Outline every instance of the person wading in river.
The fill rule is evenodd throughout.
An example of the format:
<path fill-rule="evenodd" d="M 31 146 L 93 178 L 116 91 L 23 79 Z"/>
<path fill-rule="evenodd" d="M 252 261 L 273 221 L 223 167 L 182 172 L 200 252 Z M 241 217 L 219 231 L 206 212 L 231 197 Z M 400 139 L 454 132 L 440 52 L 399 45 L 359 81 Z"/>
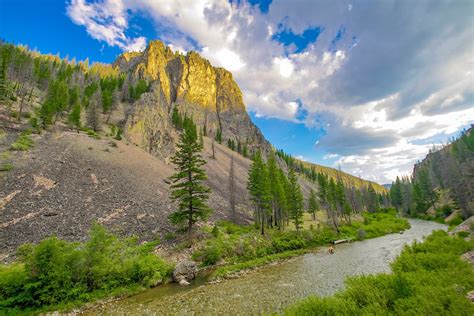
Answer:
<path fill-rule="evenodd" d="M 333 249 L 335 248 L 331 245 L 328 250 L 329 255 L 330 254 L 334 254 L 335 249 Z"/>

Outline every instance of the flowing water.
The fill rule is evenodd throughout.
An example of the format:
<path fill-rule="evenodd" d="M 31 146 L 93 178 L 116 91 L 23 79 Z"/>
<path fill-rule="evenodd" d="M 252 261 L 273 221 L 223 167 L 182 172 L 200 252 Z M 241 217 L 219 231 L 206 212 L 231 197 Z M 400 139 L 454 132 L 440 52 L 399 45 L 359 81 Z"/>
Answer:
<path fill-rule="evenodd" d="M 337 245 L 335 253 L 330 256 L 323 247 L 319 252 L 307 254 L 279 264 L 264 267 L 237 279 L 228 280 L 215 284 L 205 284 L 207 276 L 202 276 L 189 287 L 183 288 L 175 284 L 171 284 L 151 289 L 141 294 L 118 301 L 106 304 L 101 307 L 85 312 L 90 315 L 250 315 L 281 311 L 285 307 L 309 295 L 329 295 L 343 288 L 345 277 L 363 274 L 371 274 L 390 271 L 390 264 L 402 250 L 405 244 L 420 240 L 434 230 L 446 229 L 446 225 L 420 220 L 409 220 L 411 228 L 402 234 L 393 234 L 364 241 Z"/>

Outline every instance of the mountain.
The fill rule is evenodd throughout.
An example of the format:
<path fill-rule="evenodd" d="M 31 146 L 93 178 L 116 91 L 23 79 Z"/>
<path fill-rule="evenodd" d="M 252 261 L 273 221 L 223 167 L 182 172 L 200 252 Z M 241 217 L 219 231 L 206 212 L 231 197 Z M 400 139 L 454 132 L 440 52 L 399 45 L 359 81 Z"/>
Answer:
<path fill-rule="evenodd" d="M 197 53 L 191 51 L 185 55 L 173 52 L 160 41 L 151 41 L 144 52 L 122 54 L 112 65 L 63 59 L 53 55 L 43 55 L 23 47 L 3 43 L 0 47 L 0 191 L 0 225 L 2 232 L 0 247 L 0 259 L 8 260 L 20 244 L 34 242 L 53 234 L 71 240 L 83 240 L 92 222 L 96 221 L 123 235 L 137 235 L 141 240 L 163 239 L 174 231 L 167 218 L 173 208 L 169 195 L 169 177 L 174 171 L 168 160 L 175 151 L 175 145 L 180 133 L 173 118 L 191 116 L 203 136 L 205 167 L 209 177 L 207 184 L 213 189 L 209 203 L 214 211 L 211 221 L 229 218 L 229 180 L 230 158 L 234 156 L 237 204 L 240 222 L 252 222 L 252 206 L 246 191 L 247 177 L 252 154 L 259 149 L 266 155 L 274 149 L 250 119 L 243 101 L 242 94 L 231 73 L 221 68 L 214 67 Z M 336 174 L 346 183 L 357 183 L 358 187 L 369 186 L 368 182 L 324 166 L 317 166 L 322 173 L 334 178 Z M 305 195 L 312 189 L 317 190 L 316 184 L 301 173 L 299 181 Z M 281 167 L 285 164 L 280 158 Z"/>

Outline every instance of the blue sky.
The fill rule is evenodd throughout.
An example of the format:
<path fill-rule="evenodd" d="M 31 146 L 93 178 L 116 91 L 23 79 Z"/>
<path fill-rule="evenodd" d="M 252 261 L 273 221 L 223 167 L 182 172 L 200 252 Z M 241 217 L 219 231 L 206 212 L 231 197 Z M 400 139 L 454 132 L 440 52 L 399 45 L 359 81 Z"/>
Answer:
<path fill-rule="evenodd" d="M 248 1 L 205 0 L 201 1 L 61 0 L 28 1 L 24 0 L 0 0 L 0 37 L 10 42 L 25 44 L 42 52 L 109 63 L 124 51 L 144 49 L 148 40 L 161 39 L 176 51 L 196 50 L 215 65 L 229 69 L 242 90 L 245 102 L 252 119 L 274 145 L 295 156 L 324 165 L 337 166 L 350 173 L 383 183 L 391 181 L 396 175 L 410 173 L 414 162 L 422 158 L 433 144 L 443 142 L 474 121 L 474 78 L 474 29 L 472 25 L 474 2 L 467 0 L 451 2 L 415 1 L 352 1 L 348 0 Z"/>

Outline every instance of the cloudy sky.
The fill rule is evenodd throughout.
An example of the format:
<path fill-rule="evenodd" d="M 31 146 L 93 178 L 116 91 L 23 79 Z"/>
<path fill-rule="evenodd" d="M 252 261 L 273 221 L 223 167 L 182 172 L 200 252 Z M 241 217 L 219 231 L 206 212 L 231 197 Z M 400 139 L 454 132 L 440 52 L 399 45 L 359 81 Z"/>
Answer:
<path fill-rule="evenodd" d="M 474 1 L 466 0 L 446 1 L 439 0 L 423 1 L 401 0 L 397 1 L 289 0 L 284 1 L 168 0 L 38 1 L 0 0 L 0 36 L 8 41 L 26 44 L 43 52 L 51 52 L 80 59 L 87 57 L 92 61 L 112 62 L 122 51 L 143 50 L 150 39 L 161 39 L 174 49 L 184 52 L 195 49 L 217 66 L 222 66 L 232 71 L 243 92 L 246 105 L 253 120 L 275 146 L 303 159 L 329 166 L 339 166 L 347 172 L 382 183 L 391 182 L 396 175 L 410 173 L 414 162 L 423 158 L 433 144 L 438 145 L 474 122 Z M 23 19 L 14 18 L 14 12 L 24 12 Z"/>

